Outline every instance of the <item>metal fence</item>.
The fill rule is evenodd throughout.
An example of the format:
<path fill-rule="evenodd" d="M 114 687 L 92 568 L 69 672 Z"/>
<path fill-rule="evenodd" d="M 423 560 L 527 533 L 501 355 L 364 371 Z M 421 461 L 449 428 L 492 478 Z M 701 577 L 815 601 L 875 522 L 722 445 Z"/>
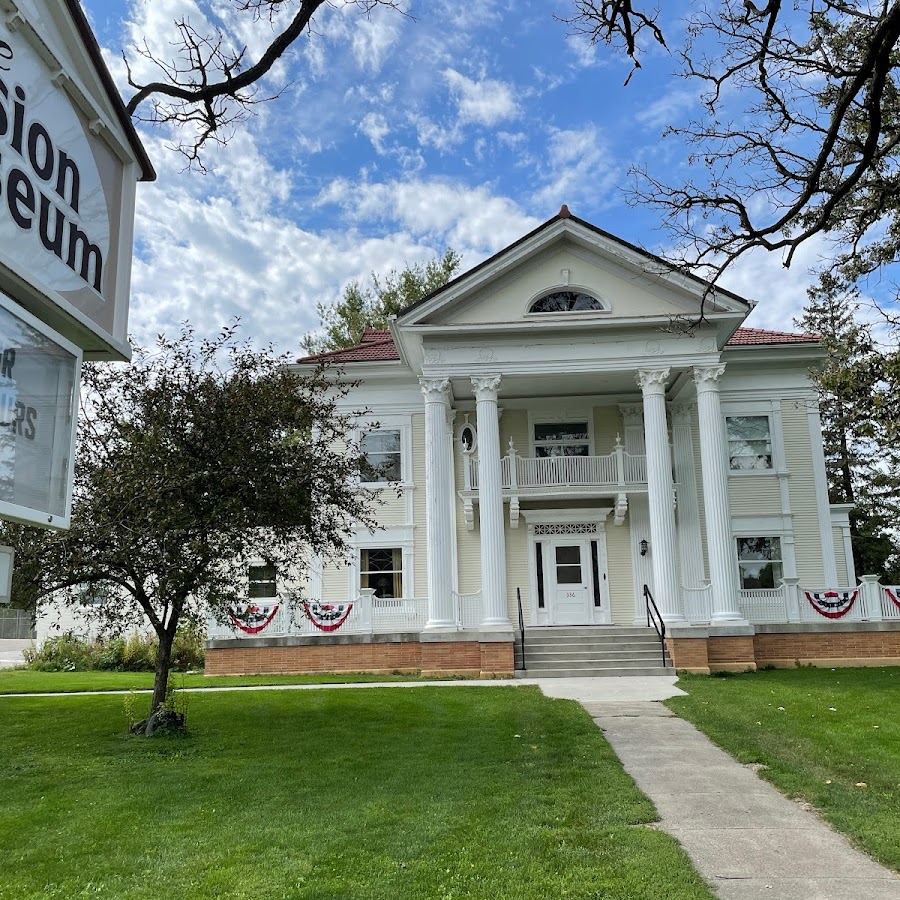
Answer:
<path fill-rule="evenodd" d="M 0 607 L 0 639 L 13 640 L 35 640 L 35 631 L 32 617 L 30 613 L 24 610 Z"/>

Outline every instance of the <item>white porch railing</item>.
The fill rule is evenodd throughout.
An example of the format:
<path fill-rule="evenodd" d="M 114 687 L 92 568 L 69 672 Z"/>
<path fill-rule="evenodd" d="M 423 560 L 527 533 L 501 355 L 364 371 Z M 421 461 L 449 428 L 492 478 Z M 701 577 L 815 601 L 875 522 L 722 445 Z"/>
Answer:
<path fill-rule="evenodd" d="M 501 458 L 501 483 L 504 490 L 533 489 L 563 487 L 588 487 L 597 486 L 623 488 L 627 485 L 646 485 L 646 456 L 627 454 L 617 435 L 617 443 L 612 453 L 600 456 L 576 456 L 524 457 L 518 454 L 511 439 L 507 454 Z M 467 491 L 477 490 L 478 485 L 477 460 L 473 454 L 467 452 L 464 456 L 464 486 Z"/>
<path fill-rule="evenodd" d="M 482 618 L 482 596 L 481 592 L 462 594 L 454 592 L 453 596 L 454 602 L 456 624 L 459 629 L 476 628 L 480 625 Z"/>
<path fill-rule="evenodd" d="M 690 624 L 704 624 L 709 622 L 712 612 L 712 597 L 711 584 L 700 588 L 682 588 L 684 610 L 685 617 Z"/>
<path fill-rule="evenodd" d="M 874 576 L 862 576 L 860 584 L 852 587 L 825 588 L 800 586 L 795 578 L 785 579 L 778 588 L 743 590 L 738 591 L 737 606 L 742 616 L 752 624 L 847 622 L 900 620 L 900 587 L 882 586 Z M 682 593 L 685 618 L 692 624 L 708 623 L 712 614 L 712 599 L 710 587 L 690 589 L 683 588 Z M 841 598 L 850 598 L 856 595 L 848 609 Z M 823 611 L 837 613 L 826 616 Z M 837 606 L 826 606 L 836 602 Z"/>
<path fill-rule="evenodd" d="M 365 590 L 355 601 L 345 601 L 328 604 L 336 614 L 335 622 L 341 623 L 331 630 L 317 625 L 313 618 L 306 614 L 304 606 L 294 607 L 286 603 L 280 603 L 270 622 L 261 629 L 250 632 L 243 629 L 235 622 L 219 623 L 210 619 L 207 629 L 208 639 L 238 639 L 292 636 L 321 636 L 325 634 L 404 632 L 418 632 L 424 628 L 428 617 L 428 598 L 376 598 L 371 591 Z M 275 605 L 259 603 L 260 608 Z M 314 610 L 313 601 L 309 601 Z"/>

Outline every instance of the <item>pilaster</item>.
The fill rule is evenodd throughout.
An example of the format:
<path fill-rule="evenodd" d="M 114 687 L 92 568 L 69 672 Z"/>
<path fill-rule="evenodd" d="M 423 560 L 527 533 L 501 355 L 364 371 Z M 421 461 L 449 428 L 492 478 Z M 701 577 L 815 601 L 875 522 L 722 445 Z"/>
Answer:
<path fill-rule="evenodd" d="M 680 567 L 683 585 L 689 588 L 701 587 L 706 577 L 702 548 L 702 539 L 692 434 L 692 419 L 694 407 L 688 404 L 677 404 L 671 408 L 675 476 L 678 487 L 677 519 L 679 543 Z"/>

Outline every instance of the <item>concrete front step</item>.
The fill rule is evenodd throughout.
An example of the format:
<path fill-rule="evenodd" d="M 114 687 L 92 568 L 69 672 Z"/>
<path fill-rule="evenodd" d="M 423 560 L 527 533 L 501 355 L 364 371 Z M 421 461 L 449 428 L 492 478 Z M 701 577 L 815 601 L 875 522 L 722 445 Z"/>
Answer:
<path fill-rule="evenodd" d="M 594 659 L 599 660 L 645 660 L 652 661 L 661 659 L 660 647 L 654 649 L 637 651 L 609 651 L 601 653 L 591 653 L 580 650 L 569 651 L 559 650 L 526 650 L 526 656 L 529 662 L 538 662 Z"/>
<path fill-rule="evenodd" d="M 660 656 L 653 660 L 609 659 L 598 658 L 592 659 L 537 660 L 532 659 L 526 656 L 526 663 L 529 669 L 535 671 L 540 670 L 560 668 L 582 669 L 587 668 L 628 668 L 653 666 L 662 668 Z"/>
<path fill-rule="evenodd" d="M 564 647 L 578 647 L 602 649 L 639 649 L 647 647 L 659 647 L 661 642 L 657 639 L 652 640 L 632 638 L 617 640 L 612 640 L 605 638 L 590 639 L 586 638 L 565 637 L 552 640 L 544 638 L 531 640 L 526 636 L 525 647 L 547 648 Z"/>
<path fill-rule="evenodd" d="M 594 626 L 530 626 L 525 628 L 526 640 L 533 636 L 546 635 L 598 635 L 621 636 L 629 635 L 638 636 L 656 636 L 655 629 L 644 626 L 619 626 L 598 625 Z"/>
<path fill-rule="evenodd" d="M 621 667 L 576 669 L 570 668 L 516 670 L 515 678 L 567 678 L 630 676 L 656 676 L 675 675 L 675 670 L 671 667 L 664 668 L 660 666 L 631 668 Z"/>

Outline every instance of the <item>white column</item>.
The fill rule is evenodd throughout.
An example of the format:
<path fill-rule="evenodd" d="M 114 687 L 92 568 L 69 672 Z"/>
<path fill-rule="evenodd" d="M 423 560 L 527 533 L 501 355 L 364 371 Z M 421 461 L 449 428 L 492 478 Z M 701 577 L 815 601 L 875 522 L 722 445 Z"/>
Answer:
<path fill-rule="evenodd" d="M 686 404 L 672 406 L 672 426 L 675 476 L 679 486 L 677 496 L 677 513 L 680 565 L 683 586 L 690 588 L 701 587 L 706 576 L 702 548 L 702 540 L 695 469 L 694 450 L 691 429 L 693 407 Z"/>
<path fill-rule="evenodd" d="M 684 622 L 676 566 L 676 535 L 673 498 L 672 467 L 668 440 L 665 393 L 669 368 L 638 371 L 637 380 L 643 394 L 643 400 L 650 521 L 650 553 L 654 582 L 653 594 L 657 607 L 667 623 Z"/>
<path fill-rule="evenodd" d="M 451 529 L 452 513 L 451 478 L 447 448 L 448 438 L 447 415 L 449 407 L 449 381 L 445 378 L 419 378 L 425 401 L 427 572 L 428 588 L 428 613 L 427 630 L 455 630 L 455 619 L 452 594 L 452 539 Z"/>
<path fill-rule="evenodd" d="M 481 626 L 482 630 L 507 630 L 512 627 L 507 610 L 506 570 L 503 505 L 500 460 L 499 421 L 497 399 L 500 375 L 471 378 L 477 402 L 479 519 L 480 523 L 483 615 Z"/>
<path fill-rule="evenodd" d="M 704 507 L 712 593 L 712 608 L 711 623 L 746 623 L 738 608 L 738 583 L 728 498 L 727 442 L 719 395 L 719 380 L 725 369 L 724 364 L 694 368 L 693 377 L 697 391 Z"/>
<path fill-rule="evenodd" d="M 645 583 L 654 591 L 650 555 L 640 556 L 640 541 L 650 539 L 649 509 L 647 495 L 642 492 L 632 492 L 628 497 L 628 523 L 630 531 L 632 555 L 632 568 L 635 599 L 635 625 L 646 625 L 645 600 L 642 591 Z M 627 404 L 619 407 L 623 422 L 624 441 L 626 453 L 638 456 L 644 456 L 646 452 L 643 425 L 643 408 L 641 404 Z"/>

